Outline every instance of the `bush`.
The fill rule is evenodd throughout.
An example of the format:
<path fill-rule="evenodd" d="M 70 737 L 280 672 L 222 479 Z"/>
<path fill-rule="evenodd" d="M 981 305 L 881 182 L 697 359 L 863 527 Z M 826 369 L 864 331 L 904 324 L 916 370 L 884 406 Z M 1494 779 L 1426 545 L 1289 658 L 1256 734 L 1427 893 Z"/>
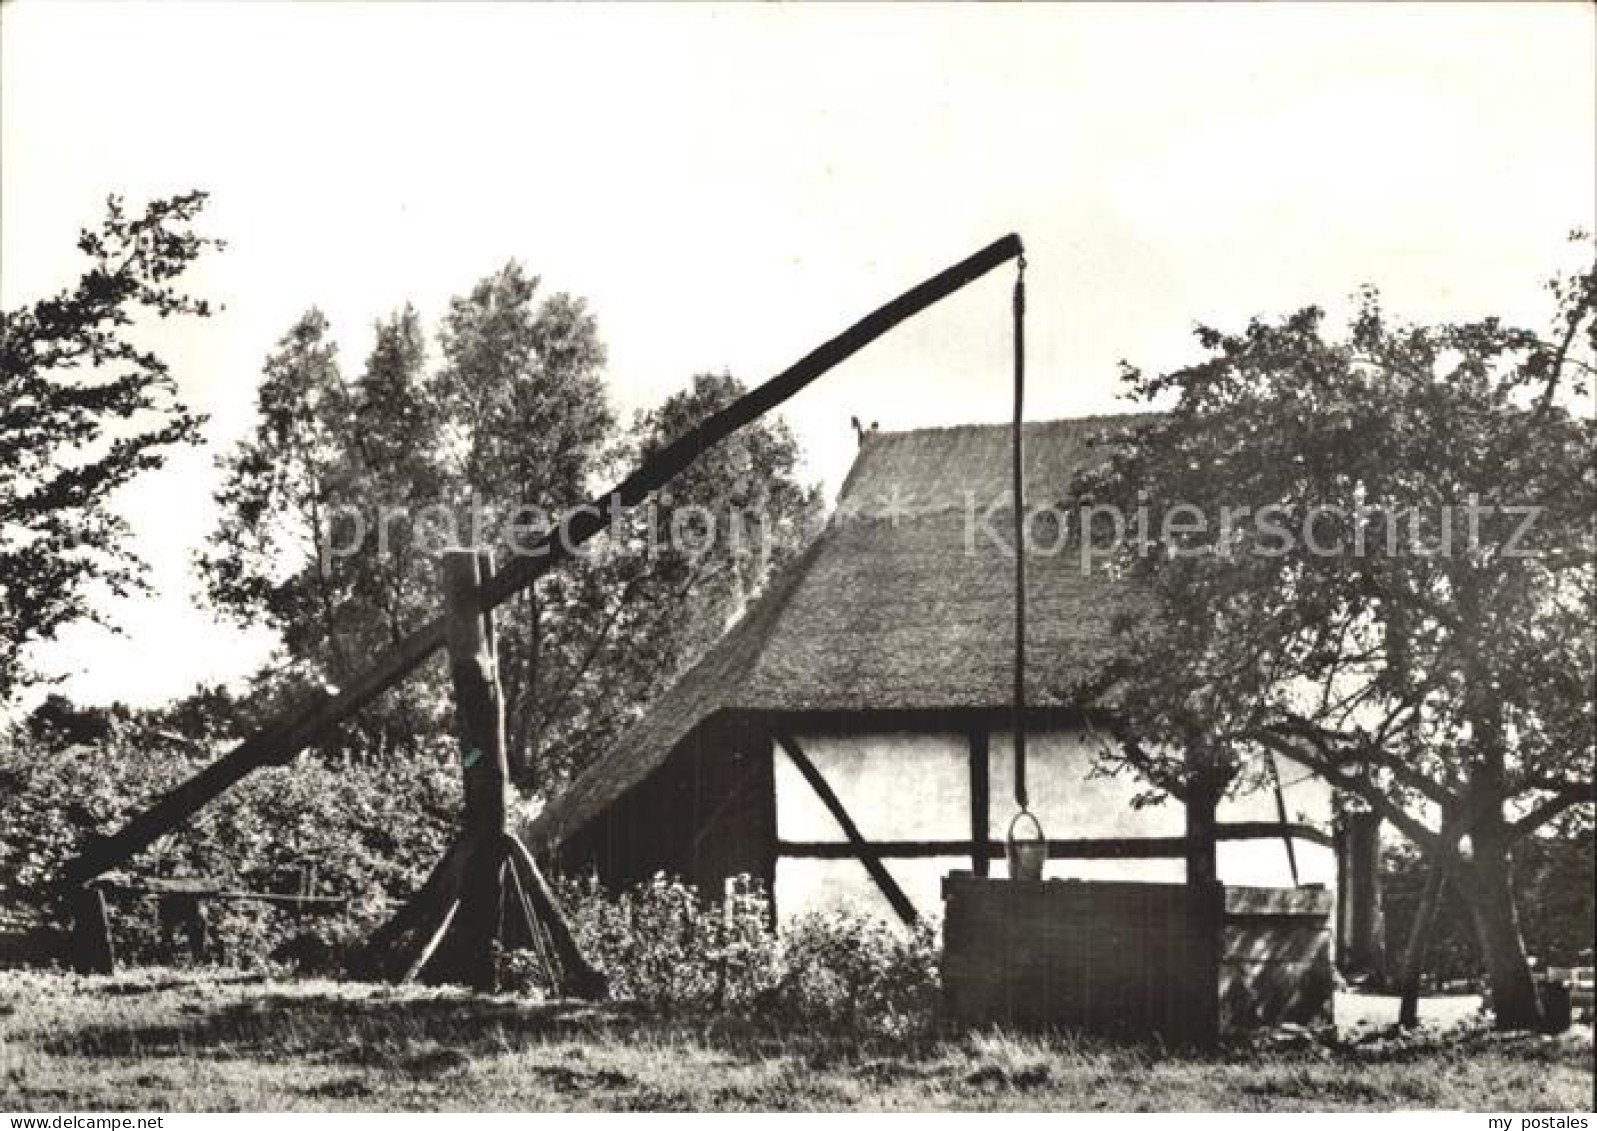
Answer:
<path fill-rule="evenodd" d="M 329 969 L 389 911 L 389 902 L 414 890 L 445 849 L 458 819 L 460 775 L 442 750 L 429 755 L 378 764 L 344 764 L 303 756 L 290 765 L 257 771 L 129 863 L 129 877 L 214 876 L 241 890 L 292 892 L 304 867 L 315 867 L 317 893 L 344 896 L 350 901 L 343 911 L 309 913 L 251 903 L 206 903 L 213 958 L 246 967 L 278 962 L 303 968 Z M 41 889 L 91 837 L 112 831 L 158 796 L 214 760 L 216 752 L 184 749 L 135 729 L 115 730 L 97 745 L 56 746 L 44 736 L 19 734 L 0 740 L 0 797 L 0 900 L 50 915 Z M 113 897 L 112 925 L 119 956 L 134 962 L 171 960 L 171 948 L 163 941 L 153 901 Z"/>
<path fill-rule="evenodd" d="M 739 899 L 736 914 L 701 900 L 691 886 L 659 874 L 652 881 L 613 895 L 592 881 L 564 883 L 561 895 L 580 948 L 609 978 L 613 995 L 669 1012 L 719 1013 L 768 1025 L 807 1028 L 822 1032 L 901 1039 L 928 1033 L 934 1025 L 939 994 L 937 930 L 926 923 L 909 932 L 873 917 L 843 912 L 798 916 L 778 933 L 772 930 L 769 900 L 745 877 L 751 895 Z"/>
<path fill-rule="evenodd" d="M 779 942 L 779 978 L 765 999 L 766 1008 L 796 1023 L 824 1030 L 902 1039 L 927 1034 L 934 1025 L 940 994 L 938 931 L 924 921 L 907 932 L 878 918 L 845 912 L 800 916 L 782 932 Z"/>
<path fill-rule="evenodd" d="M 587 958 L 607 974 L 612 995 L 668 1011 L 737 1009 L 751 1007 L 776 981 L 776 955 L 767 900 L 757 892 L 744 912 L 736 916 L 702 902 L 692 887 L 659 874 L 651 881 L 613 896 L 595 882 L 565 882 L 560 893 L 578 944 Z"/>

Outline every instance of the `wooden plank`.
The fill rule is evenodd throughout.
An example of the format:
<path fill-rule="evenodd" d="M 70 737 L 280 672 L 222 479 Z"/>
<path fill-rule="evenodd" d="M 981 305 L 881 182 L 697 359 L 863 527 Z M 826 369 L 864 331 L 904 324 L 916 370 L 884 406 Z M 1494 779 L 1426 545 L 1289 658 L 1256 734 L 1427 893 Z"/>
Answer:
<path fill-rule="evenodd" d="M 1265 750 L 1265 760 L 1271 781 L 1278 821 L 1283 830 L 1289 825 L 1288 812 L 1276 757 L 1272 750 Z M 1293 838 L 1283 832 L 1281 837 L 1288 863 L 1291 882 L 1295 887 L 1301 881 Z"/>
<path fill-rule="evenodd" d="M 912 926 L 919 920 L 913 905 L 883 864 L 875 848 L 864 838 L 828 782 L 791 736 L 779 732 L 774 737 L 837 822 L 847 838 L 853 855 L 859 859 L 902 921 Z"/>
<path fill-rule="evenodd" d="M 895 841 L 870 841 L 873 854 L 880 858 L 920 859 L 946 857 L 972 859 L 974 852 L 973 842 L 966 840 L 928 841 Z M 849 859 L 858 854 L 852 841 L 792 841 L 778 840 L 777 855 L 797 859 Z"/>
<path fill-rule="evenodd" d="M 1185 853 L 1184 838 L 1167 838 L 1084 838 L 1048 841 L 1049 858 L 1059 860 L 1082 859 L 1146 859 L 1179 858 Z M 1006 849 L 1000 841 L 987 841 L 984 851 L 970 840 L 952 839 L 931 841 L 912 841 L 896 840 L 871 842 L 876 855 L 884 859 L 901 858 L 965 857 L 973 859 L 1001 859 Z M 839 859 L 854 855 L 852 844 L 839 841 L 784 841 L 777 841 L 778 854 L 794 858 Z"/>
<path fill-rule="evenodd" d="M 663 448 L 609 491 L 567 512 L 557 527 L 489 582 L 484 593 L 485 607 L 494 607 L 576 553 L 577 547 L 607 528 L 612 514 L 636 505 L 692 464 L 703 452 L 776 407 L 890 330 L 1024 252 L 1019 237 L 1012 232 L 895 298 Z M 407 676 L 444 644 L 444 623 L 440 615 L 416 629 L 338 691 L 285 712 L 207 768 L 171 790 L 108 837 L 96 839 L 63 868 L 57 888 L 69 890 L 123 862 L 179 825 L 195 812 L 258 767 L 284 763 Z"/>

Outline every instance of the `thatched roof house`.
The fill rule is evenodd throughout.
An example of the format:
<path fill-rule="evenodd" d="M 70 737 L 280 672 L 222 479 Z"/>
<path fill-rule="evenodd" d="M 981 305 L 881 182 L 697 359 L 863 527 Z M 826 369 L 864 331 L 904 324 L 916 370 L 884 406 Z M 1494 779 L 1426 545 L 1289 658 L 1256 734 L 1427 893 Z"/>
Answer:
<path fill-rule="evenodd" d="M 927 876 L 951 866 L 983 870 L 1001 850 L 1003 830 L 990 812 L 1008 813 L 1007 724 L 1012 685 L 1013 563 L 1007 517 L 1011 436 L 1007 425 L 866 433 L 829 526 L 810 548 L 776 577 L 735 626 L 654 705 L 608 756 L 584 773 L 526 829 L 528 843 L 574 867 L 595 867 L 608 881 L 629 882 L 665 869 L 713 890 L 723 877 L 746 871 L 771 883 L 779 908 L 793 903 L 779 873 L 828 872 L 807 885 L 833 891 L 897 885 L 927 899 Z M 1033 742 L 1033 794 L 1048 829 L 1077 846 L 1082 860 L 1181 863 L 1179 814 L 1132 819 L 1128 787 L 1089 779 L 1078 697 L 1101 676 L 1110 654 L 1110 620 L 1124 595 L 1112 581 L 1083 571 L 1074 551 L 1028 559 L 1028 697 L 1038 737 Z M 1123 427 L 1127 418 L 1097 417 L 1026 425 L 1026 490 L 1030 506 L 1062 500 L 1071 478 L 1097 457 L 1091 439 Z M 861 842 L 885 864 L 859 868 Z"/>

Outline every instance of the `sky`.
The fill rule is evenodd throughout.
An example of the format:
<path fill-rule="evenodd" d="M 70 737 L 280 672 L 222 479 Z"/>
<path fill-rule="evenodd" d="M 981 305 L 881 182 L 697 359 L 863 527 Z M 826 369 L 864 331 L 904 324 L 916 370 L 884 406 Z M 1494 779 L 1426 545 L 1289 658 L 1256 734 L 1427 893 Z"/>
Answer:
<path fill-rule="evenodd" d="M 752 383 L 778 371 L 888 298 L 1010 230 L 1029 248 L 1029 419 L 1117 410 L 1118 362 L 1158 369 L 1196 356 L 1191 330 L 1319 304 L 1340 315 L 1355 288 L 1374 283 L 1394 312 L 1416 320 L 1496 315 L 1536 327 L 1548 319 L 1547 277 L 1573 263 L 1567 232 L 1597 225 L 1597 8 L 1581 3 L 965 6 L 570 7 L 522 5 L 18 2 L 0 7 L 0 302 L 7 310 L 72 283 L 81 265 L 73 241 L 115 192 L 134 203 L 195 187 L 213 194 L 201 227 L 229 243 L 186 277 L 190 291 L 225 305 L 217 317 L 154 334 L 190 405 L 210 415 L 205 448 L 181 453 L 117 499 L 152 570 L 153 596 L 106 606 L 123 635 L 76 627 L 37 658 L 77 699 L 148 704 L 255 669 L 271 639 L 222 627 L 199 602 L 189 563 L 213 521 L 214 462 L 250 425 L 261 362 L 278 336 L 312 304 L 332 319 L 346 373 L 359 372 L 376 319 L 411 301 L 432 326 L 450 298 L 511 258 L 592 304 L 609 351 L 608 387 L 622 415 L 652 405 L 702 371 L 728 369 Z M 834 493 L 855 450 L 850 415 L 896 429 L 1008 418 L 1008 271 L 999 272 L 926 313 L 822 379 L 783 410 L 807 451 L 806 473 Z"/>

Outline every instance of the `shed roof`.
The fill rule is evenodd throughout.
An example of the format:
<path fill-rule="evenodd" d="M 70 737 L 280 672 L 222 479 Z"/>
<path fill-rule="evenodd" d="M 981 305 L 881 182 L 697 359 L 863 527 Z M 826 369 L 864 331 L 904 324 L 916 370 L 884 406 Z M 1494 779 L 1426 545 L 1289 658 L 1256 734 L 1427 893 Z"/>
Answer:
<path fill-rule="evenodd" d="M 827 528 L 808 549 L 776 576 L 738 622 L 652 706 L 608 755 L 587 769 L 533 821 L 526 834 L 539 846 L 560 844 L 661 764 L 698 725 L 721 711 L 852 712 L 1002 707 L 1012 699 L 1014 569 L 1009 506 L 1011 430 L 1005 424 L 866 434 Z M 1040 549 L 1028 554 L 1028 703 L 1068 707 L 1074 693 L 1101 673 L 1110 655 L 1110 621 L 1124 598 L 1119 586 L 1102 575 L 1085 573 L 1074 549 L 1048 553 L 1052 541 L 1046 516 L 1037 528 Z M 1034 423 L 1024 426 L 1027 507 L 1062 501 L 1072 477 L 1103 456 L 1091 440 L 1124 431 L 1137 417 L 1103 416 Z"/>

